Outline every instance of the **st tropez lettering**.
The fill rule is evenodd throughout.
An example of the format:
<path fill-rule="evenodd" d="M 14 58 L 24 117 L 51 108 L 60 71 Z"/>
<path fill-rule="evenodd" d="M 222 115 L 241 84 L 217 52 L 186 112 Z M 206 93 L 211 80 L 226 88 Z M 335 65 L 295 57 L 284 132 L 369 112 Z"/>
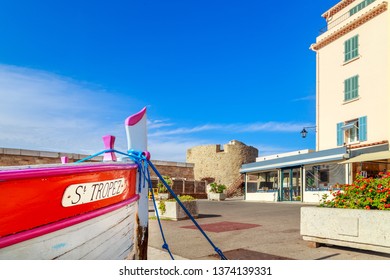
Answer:
<path fill-rule="evenodd" d="M 96 183 L 92 185 L 93 191 L 90 201 L 98 200 L 114 196 L 120 194 L 123 187 L 123 183 L 122 180 L 117 180 L 113 182 L 100 183 Z"/>

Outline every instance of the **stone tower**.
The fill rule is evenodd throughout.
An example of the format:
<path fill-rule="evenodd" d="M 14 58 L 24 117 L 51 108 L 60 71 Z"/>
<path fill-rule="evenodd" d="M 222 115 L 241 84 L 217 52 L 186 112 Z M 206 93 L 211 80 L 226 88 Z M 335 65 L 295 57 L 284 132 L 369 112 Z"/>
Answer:
<path fill-rule="evenodd" d="M 241 142 L 236 140 L 232 140 L 227 144 L 223 145 L 223 149 L 220 145 L 211 145 L 197 146 L 187 150 L 186 162 L 194 164 L 194 174 L 195 180 L 202 180 L 206 178 L 213 178 L 217 183 L 226 185 L 229 188 L 243 177 L 241 176 L 239 171 L 242 165 L 251 162 L 255 162 L 258 155 L 258 150 L 252 146 L 248 146 Z"/>

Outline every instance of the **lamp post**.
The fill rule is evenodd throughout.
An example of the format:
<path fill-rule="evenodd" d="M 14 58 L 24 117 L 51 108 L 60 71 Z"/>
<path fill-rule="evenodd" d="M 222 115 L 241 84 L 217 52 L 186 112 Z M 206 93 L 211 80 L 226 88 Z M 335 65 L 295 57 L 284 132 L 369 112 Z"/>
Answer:
<path fill-rule="evenodd" d="M 304 127 L 300 133 L 301 133 L 302 138 L 306 138 L 308 131 L 305 129 L 314 129 L 315 131 L 316 127 L 317 126 L 307 126 L 309 127 Z"/>

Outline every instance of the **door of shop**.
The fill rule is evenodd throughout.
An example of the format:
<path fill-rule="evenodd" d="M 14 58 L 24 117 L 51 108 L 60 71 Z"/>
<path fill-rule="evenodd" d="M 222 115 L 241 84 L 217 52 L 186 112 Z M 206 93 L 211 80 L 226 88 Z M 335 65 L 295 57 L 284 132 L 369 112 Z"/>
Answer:
<path fill-rule="evenodd" d="M 293 167 L 289 168 L 286 168 L 281 170 L 281 186 L 279 195 L 280 201 L 301 201 L 301 188 L 302 186 L 301 167 Z"/>

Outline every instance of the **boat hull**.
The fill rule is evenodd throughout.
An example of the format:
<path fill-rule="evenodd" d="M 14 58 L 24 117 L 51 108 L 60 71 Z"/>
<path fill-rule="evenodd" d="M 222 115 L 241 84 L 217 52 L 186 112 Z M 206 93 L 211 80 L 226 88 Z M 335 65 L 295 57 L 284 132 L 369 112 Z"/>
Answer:
<path fill-rule="evenodd" d="M 0 250 L 0 259 L 5 260 L 48 260 L 53 259 L 74 260 L 78 259 L 99 260 L 132 259 L 135 257 L 134 244 L 134 233 L 136 225 L 137 199 L 131 199 L 126 206 L 126 203 L 117 208 L 101 213 L 94 217 L 93 213 L 83 215 L 77 218 L 82 221 L 71 221 L 74 219 L 69 219 L 62 222 L 57 225 L 53 223 L 52 227 L 60 227 L 60 229 L 8 246 Z M 72 225 L 61 227 L 61 225 L 67 223 Z"/>
<path fill-rule="evenodd" d="M 138 197 L 136 187 L 137 165 L 128 163 L 95 164 L 89 164 L 42 167 L 27 169 L 4 170 L 0 172 L 0 259 L 119 259 L 132 258 L 134 254 L 135 231 L 137 227 Z"/>

